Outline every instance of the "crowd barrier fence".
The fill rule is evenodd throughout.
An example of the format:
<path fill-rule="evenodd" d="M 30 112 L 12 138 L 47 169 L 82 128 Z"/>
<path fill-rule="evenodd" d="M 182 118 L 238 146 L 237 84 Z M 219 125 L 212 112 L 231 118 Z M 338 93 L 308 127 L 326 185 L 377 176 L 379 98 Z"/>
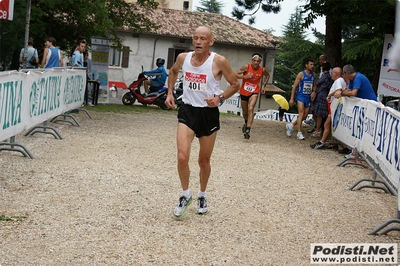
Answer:
<path fill-rule="evenodd" d="M 0 72 L 0 150 L 6 150 L 19 152 L 27 157 L 34 158 L 27 148 L 22 145 L 15 142 L 15 136 L 20 133 L 33 127 L 26 135 L 32 135 L 38 132 L 33 129 L 42 129 L 41 133 L 51 134 L 56 138 L 62 138 L 55 128 L 47 126 L 47 119 L 53 119 L 61 115 L 68 115 L 71 110 L 79 109 L 83 102 L 86 84 L 86 69 L 78 69 L 54 68 L 45 70 L 41 69 L 22 71 L 10 71 Z M 9 138 L 9 142 L 5 141 Z"/>

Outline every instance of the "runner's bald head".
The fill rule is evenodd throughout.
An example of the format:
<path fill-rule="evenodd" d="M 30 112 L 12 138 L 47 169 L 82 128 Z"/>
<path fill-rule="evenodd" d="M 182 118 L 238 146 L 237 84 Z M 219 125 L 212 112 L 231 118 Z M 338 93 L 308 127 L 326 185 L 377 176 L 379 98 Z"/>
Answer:
<path fill-rule="evenodd" d="M 196 28 L 194 32 L 197 33 L 201 33 L 205 34 L 211 39 L 213 39 L 214 38 L 212 32 L 210 28 L 205 26 L 200 26 Z"/>

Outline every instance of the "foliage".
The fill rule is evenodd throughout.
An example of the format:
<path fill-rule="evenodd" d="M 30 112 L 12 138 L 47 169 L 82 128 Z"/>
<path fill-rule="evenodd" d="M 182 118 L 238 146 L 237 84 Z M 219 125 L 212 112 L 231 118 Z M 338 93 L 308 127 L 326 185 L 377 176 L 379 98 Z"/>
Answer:
<path fill-rule="evenodd" d="M 264 12 L 267 13 L 271 13 L 271 12 L 275 14 L 279 13 L 281 9 L 279 2 L 281 2 L 284 0 L 235 0 L 236 3 L 238 7 L 234 7 L 232 12 L 232 16 L 237 18 L 238 20 L 242 20 L 245 16 L 249 16 L 249 17 L 248 21 L 250 25 L 254 24 L 256 19 L 255 15 L 260 9 Z M 252 13 L 246 13 L 246 11 L 250 11 Z"/>
<path fill-rule="evenodd" d="M 0 215 L 0 221 L 20 221 L 27 218 L 26 216 L 19 216 L 11 217 L 7 217 L 4 215 Z"/>
<path fill-rule="evenodd" d="M 306 37 L 306 33 L 304 28 L 301 24 L 303 20 L 303 16 L 299 7 L 296 7 L 295 13 L 290 16 L 288 24 L 283 26 L 283 35 L 285 38 L 302 39 L 304 40 Z"/>
<path fill-rule="evenodd" d="M 138 0 L 136 4 L 128 3 L 123 0 L 110 0 L 106 1 L 90 0 L 83 1 L 77 0 L 27 0 L 32 1 L 31 8 L 29 35 L 35 40 L 34 46 L 38 48 L 39 54 L 43 51 L 42 44 L 45 37 L 52 36 L 57 40 L 57 45 L 64 51 L 70 51 L 76 44 L 78 39 L 85 38 L 90 43 L 91 37 L 107 37 L 113 42 L 120 44 L 120 41 L 117 36 L 117 32 L 123 29 L 138 32 L 147 31 L 158 26 L 154 24 L 140 11 L 140 7 L 149 8 L 154 8 L 159 5 L 153 0 Z M 14 51 L 19 51 L 24 46 L 27 5 L 26 1 L 15 1 L 13 21 L 0 21 L 0 43 L 1 51 L 0 58 L 2 65 L 2 70 L 8 69 Z"/>
<path fill-rule="evenodd" d="M 222 13 L 222 10 L 221 10 L 224 6 L 224 4 L 223 3 L 216 0 L 200 0 L 201 7 L 196 7 L 196 10 L 200 12 L 217 13 Z"/>
<path fill-rule="evenodd" d="M 374 87 L 377 86 L 384 34 L 390 34 L 394 32 L 394 28 L 396 4 L 396 0 L 376 0 L 372 1 L 366 0 L 304 0 L 302 5 L 300 5 L 301 11 L 305 16 L 301 27 L 309 27 L 318 16 L 325 16 L 326 20 L 326 25 L 325 36 L 314 29 L 313 32 L 317 39 L 317 44 L 325 44 L 325 53 L 332 66 L 342 66 L 348 63 L 352 63 L 356 69 L 365 74 L 370 78 Z M 237 7 L 233 9 L 232 15 L 240 20 L 247 16 L 254 17 L 254 15 L 260 8 L 250 14 L 246 14 L 245 10 L 251 11 L 258 7 L 265 5 L 277 6 L 281 0 L 236 0 Z"/>
<path fill-rule="evenodd" d="M 275 57 L 274 76 L 274 85 L 286 91 L 286 98 L 290 98 L 290 94 L 292 86 L 298 72 L 304 70 L 304 59 L 310 58 L 314 60 L 317 66 L 319 57 L 323 52 L 324 48 L 322 44 L 317 43 L 313 43 L 305 39 L 305 30 L 302 26 L 303 16 L 300 9 L 296 9 L 295 13 L 291 15 L 288 24 L 283 26 L 283 41 L 279 46 Z"/>

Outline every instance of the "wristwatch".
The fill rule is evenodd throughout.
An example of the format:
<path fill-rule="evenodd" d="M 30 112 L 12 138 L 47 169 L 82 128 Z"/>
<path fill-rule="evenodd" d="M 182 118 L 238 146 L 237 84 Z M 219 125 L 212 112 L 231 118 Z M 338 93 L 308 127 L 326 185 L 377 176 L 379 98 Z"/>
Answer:
<path fill-rule="evenodd" d="M 221 105 L 224 103 L 225 99 L 225 97 L 221 94 L 220 96 L 219 94 L 220 104 Z"/>

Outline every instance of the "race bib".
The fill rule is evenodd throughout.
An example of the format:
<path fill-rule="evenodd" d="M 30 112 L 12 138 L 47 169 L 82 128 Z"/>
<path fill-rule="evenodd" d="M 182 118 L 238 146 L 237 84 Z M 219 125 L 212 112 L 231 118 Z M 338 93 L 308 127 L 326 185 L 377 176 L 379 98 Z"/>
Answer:
<path fill-rule="evenodd" d="M 311 94 L 312 92 L 312 85 L 314 84 L 310 83 L 306 83 L 306 81 L 303 85 L 303 94 Z"/>
<path fill-rule="evenodd" d="M 200 74 L 196 73 L 186 72 L 185 75 L 183 82 L 184 87 L 193 91 L 194 92 L 202 92 L 207 93 L 207 75 L 205 74 Z"/>
<path fill-rule="evenodd" d="M 256 90 L 257 86 L 257 85 L 250 83 L 246 82 L 244 86 L 244 90 L 249 92 L 252 93 Z"/>

